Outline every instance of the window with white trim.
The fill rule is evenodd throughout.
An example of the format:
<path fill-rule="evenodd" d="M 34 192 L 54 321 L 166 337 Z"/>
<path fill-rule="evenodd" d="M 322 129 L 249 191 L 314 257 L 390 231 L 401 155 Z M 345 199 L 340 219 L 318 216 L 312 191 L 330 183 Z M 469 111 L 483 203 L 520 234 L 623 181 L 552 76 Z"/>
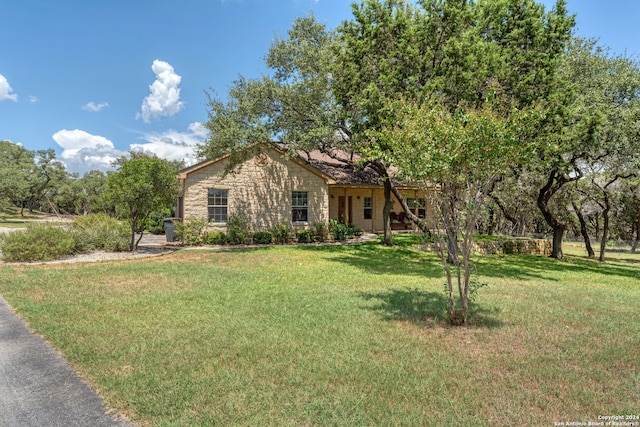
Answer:
<path fill-rule="evenodd" d="M 292 194 L 292 222 L 304 222 L 308 221 L 308 192 L 294 191 Z"/>
<path fill-rule="evenodd" d="M 372 218 L 372 197 L 364 197 L 364 219 L 367 220 L 371 220 Z"/>
<path fill-rule="evenodd" d="M 209 222 L 220 223 L 224 223 L 227 221 L 228 201 L 228 190 L 216 189 L 208 189 L 208 218 Z"/>

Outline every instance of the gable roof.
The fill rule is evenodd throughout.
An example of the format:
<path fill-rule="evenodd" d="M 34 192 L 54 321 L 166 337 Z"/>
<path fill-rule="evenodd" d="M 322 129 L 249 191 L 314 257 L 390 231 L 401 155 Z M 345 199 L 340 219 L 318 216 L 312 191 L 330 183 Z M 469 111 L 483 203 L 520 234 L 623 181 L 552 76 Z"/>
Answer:
<path fill-rule="evenodd" d="M 383 183 L 378 174 L 369 166 L 355 170 L 349 167 L 345 167 L 347 161 L 352 161 L 354 156 L 346 152 L 336 150 L 331 156 L 316 149 L 308 152 L 300 150 L 294 152 L 288 149 L 287 144 L 276 142 L 271 143 L 258 143 L 253 145 L 258 151 L 260 147 L 266 147 L 285 157 L 324 179 L 328 185 L 377 186 L 382 186 Z M 200 169 L 229 158 L 229 153 L 214 159 L 206 160 L 180 170 L 178 175 L 181 180 L 185 179 L 187 175 Z M 407 187 L 406 183 L 394 180 L 398 187 Z"/>
<path fill-rule="evenodd" d="M 223 161 L 232 156 L 229 154 L 225 154 L 214 159 L 205 160 L 185 168 L 178 171 L 178 178 L 181 180 L 185 180 L 188 174 L 192 173 L 216 163 Z M 302 159 L 293 157 L 287 159 L 308 170 L 323 179 L 324 179 L 327 184 L 336 184 L 335 180 L 329 175 L 323 172 L 323 171 L 312 166 L 307 162 Z M 265 147 L 274 151 L 282 157 L 286 156 L 286 152 L 281 150 L 273 144 L 257 143 L 250 148 L 256 148 L 256 154 L 260 151 L 260 147 Z"/>

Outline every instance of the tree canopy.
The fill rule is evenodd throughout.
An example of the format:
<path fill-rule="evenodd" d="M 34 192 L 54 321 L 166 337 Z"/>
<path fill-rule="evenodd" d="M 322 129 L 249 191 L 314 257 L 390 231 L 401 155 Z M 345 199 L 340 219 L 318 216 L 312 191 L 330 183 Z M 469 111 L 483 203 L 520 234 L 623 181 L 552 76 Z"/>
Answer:
<path fill-rule="evenodd" d="M 170 162 L 144 153 L 131 151 L 129 155 L 118 158 L 115 163 L 118 167 L 117 171 L 109 175 L 107 185 L 109 198 L 115 205 L 116 211 L 121 217 L 130 221 L 131 229 L 131 237 L 130 246 L 132 250 L 137 248 L 138 243 L 142 237 L 146 220 L 151 213 L 173 205 L 177 198 L 179 186 L 175 169 Z M 138 239 L 135 238 L 137 232 L 139 235 Z"/>

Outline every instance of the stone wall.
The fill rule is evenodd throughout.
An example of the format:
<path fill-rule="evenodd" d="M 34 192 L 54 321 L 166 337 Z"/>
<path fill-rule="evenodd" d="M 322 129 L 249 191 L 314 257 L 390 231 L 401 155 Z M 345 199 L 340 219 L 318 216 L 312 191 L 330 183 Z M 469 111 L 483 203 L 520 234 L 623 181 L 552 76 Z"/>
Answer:
<path fill-rule="evenodd" d="M 551 256 L 552 248 L 552 241 L 541 239 L 533 239 L 513 238 L 506 240 L 500 240 L 484 242 L 475 242 L 475 251 L 482 253 L 521 254 Z"/>
<path fill-rule="evenodd" d="M 293 161 L 286 159 L 274 150 L 264 149 L 259 157 L 252 157 L 224 176 L 224 168 L 227 163 L 225 159 L 194 170 L 186 175 L 183 191 L 183 218 L 208 218 L 208 189 L 228 190 L 228 215 L 240 215 L 248 220 L 251 228 L 255 231 L 265 230 L 282 220 L 286 220 L 296 229 L 310 228 L 315 222 L 327 222 L 329 218 L 328 213 L 329 198 L 327 184 L 323 178 L 309 169 Z M 292 222 L 292 195 L 294 191 L 308 191 L 308 222 Z M 225 230 L 226 223 L 209 223 L 211 228 Z"/>

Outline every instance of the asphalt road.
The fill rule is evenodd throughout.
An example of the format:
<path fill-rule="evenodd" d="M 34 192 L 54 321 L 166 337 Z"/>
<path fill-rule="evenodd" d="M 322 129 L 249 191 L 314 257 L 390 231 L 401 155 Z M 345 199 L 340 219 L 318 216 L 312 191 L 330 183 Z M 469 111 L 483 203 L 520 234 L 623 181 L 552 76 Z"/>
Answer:
<path fill-rule="evenodd" d="M 85 382 L 78 376 L 57 351 L 41 338 L 30 332 L 25 323 L 12 312 L 4 299 L 0 295 L 0 427 L 72 427 L 132 427 L 130 423 L 106 414 L 106 409 L 99 395 Z"/>

